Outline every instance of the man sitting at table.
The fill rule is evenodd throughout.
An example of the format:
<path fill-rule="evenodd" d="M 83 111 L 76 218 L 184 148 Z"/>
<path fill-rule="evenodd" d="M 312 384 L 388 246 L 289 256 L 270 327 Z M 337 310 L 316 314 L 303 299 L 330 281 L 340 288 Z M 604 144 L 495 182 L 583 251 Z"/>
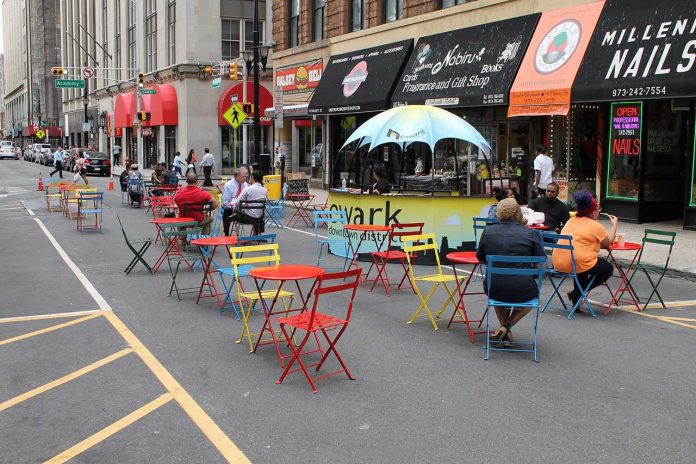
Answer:
<path fill-rule="evenodd" d="M 260 208 L 249 209 L 244 211 L 240 211 L 240 203 L 246 201 L 267 201 L 268 191 L 262 184 L 263 174 L 261 171 L 254 171 L 250 178 L 250 184 L 244 188 L 234 204 L 235 213 L 230 219 L 241 224 L 254 224 L 254 235 L 262 234 L 265 230 L 264 215 L 264 209 Z"/>
<path fill-rule="evenodd" d="M 204 207 L 210 204 L 210 210 L 213 211 L 219 207 L 218 203 L 208 191 L 198 187 L 198 176 L 193 172 L 189 172 L 186 177 L 186 181 L 187 185 L 175 193 L 174 200 L 179 210 L 179 217 L 189 217 L 197 221 L 202 228 L 204 234 L 209 234 L 210 230 L 210 224 L 213 219 L 209 214 L 207 218 L 204 213 Z"/>
<path fill-rule="evenodd" d="M 559 186 L 555 181 L 548 184 L 544 195 L 538 197 L 529 203 L 529 207 L 535 211 L 545 213 L 544 225 L 548 226 L 550 230 L 560 233 L 561 230 L 570 218 L 568 206 L 562 201 L 558 199 L 559 190 Z"/>
<path fill-rule="evenodd" d="M 236 169 L 232 179 L 225 183 L 222 194 L 223 220 L 224 234 L 229 236 L 229 228 L 232 222 L 232 217 L 234 213 L 234 204 L 241 193 L 248 185 L 246 181 L 247 174 L 246 168 L 242 167 Z"/>

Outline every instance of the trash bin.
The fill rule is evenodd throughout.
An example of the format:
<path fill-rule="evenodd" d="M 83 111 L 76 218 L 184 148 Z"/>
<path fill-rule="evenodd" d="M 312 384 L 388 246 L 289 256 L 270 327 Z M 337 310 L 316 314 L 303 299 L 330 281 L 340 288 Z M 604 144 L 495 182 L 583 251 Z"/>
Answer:
<path fill-rule="evenodd" d="M 280 200 L 281 194 L 281 175 L 267 175 L 263 177 L 264 186 L 268 192 L 268 200 Z"/>

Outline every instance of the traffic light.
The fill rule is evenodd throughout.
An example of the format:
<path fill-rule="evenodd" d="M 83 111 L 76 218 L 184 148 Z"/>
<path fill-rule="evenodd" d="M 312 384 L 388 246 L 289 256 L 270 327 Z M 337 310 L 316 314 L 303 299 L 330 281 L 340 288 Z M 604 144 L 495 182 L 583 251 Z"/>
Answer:
<path fill-rule="evenodd" d="M 143 88 L 144 86 L 144 75 L 143 73 L 139 73 L 138 78 L 138 87 Z"/>
<path fill-rule="evenodd" d="M 141 111 L 137 113 L 137 119 L 140 121 L 149 121 L 151 117 L 151 113 L 146 111 Z"/>
<path fill-rule="evenodd" d="M 69 72 L 67 70 L 61 67 L 52 67 L 51 70 L 52 75 L 56 76 L 60 76 L 65 75 Z"/>
<path fill-rule="evenodd" d="M 243 111 L 248 115 L 252 114 L 253 109 L 253 105 L 250 103 L 244 103 L 243 106 Z"/>
<path fill-rule="evenodd" d="M 203 68 L 202 68 L 201 72 L 205 78 L 209 78 L 211 77 L 213 72 L 213 68 L 211 66 L 207 66 Z"/>
<path fill-rule="evenodd" d="M 237 63 L 231 63 L 230 66 L 230 79 L 235 81 L 238 80 L 238 70 Z"/>

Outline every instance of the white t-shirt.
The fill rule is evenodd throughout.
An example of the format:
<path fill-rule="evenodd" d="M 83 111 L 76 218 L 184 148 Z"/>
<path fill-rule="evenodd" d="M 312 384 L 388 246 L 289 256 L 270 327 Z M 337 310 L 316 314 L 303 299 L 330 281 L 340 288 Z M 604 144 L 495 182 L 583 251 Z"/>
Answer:
<path fill-rule="evenodd" d="M 552 175 L 554 168 L 553 159 L 549 156 L 539 154 L 534 161 L 534 171 L 540 171 L 540 175 L 538 185 L 536 185 L 537 188 L 546 189 L 547 185 L 552 182 Z"/>

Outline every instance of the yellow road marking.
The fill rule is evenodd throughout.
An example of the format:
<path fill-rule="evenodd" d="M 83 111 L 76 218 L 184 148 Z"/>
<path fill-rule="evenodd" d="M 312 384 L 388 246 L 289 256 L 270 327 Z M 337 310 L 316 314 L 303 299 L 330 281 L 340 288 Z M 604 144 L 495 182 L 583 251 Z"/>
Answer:
<path fill-rule="evenodd" d="M 663 317 L 671 320 L 680 321 L 696 322 L 696 318 L 687 318 L 677 317 L 667 316 L 663 316 Z"/>
<path fill-rule="evenodd" d="M 28 399 L 32 398 L 42 393 L 71 381 L 114 361 L 132 352 L 132 348 L 126 348 L 71 373 L 15 397 L 0 404 L 0 412 L 5 410 Z"/>
<path fill-rule="evenodd" d="M 77 319 L 31 332 L 4 340 L 0 340 L 0 346 L 1 346 L 17 341 L 43 334 L 62 329 L 63 328 L 78 324 L 97 317 L 101 316 L 101 312 L 100 314 L 93 314 Z"/>
<path fill-rule="evenodd" d="M 99 310 L 76 311 L 72 312 L 57 313 L 41 315 L 22 316 L 14 317 L 0 318 L 0 324 L 3 323 L 22 322 L 26 321 L 43 320 L 57 318 L 63 318 L 74 317 L 92 314 L 100 313 L 105 310 L 97 309 Z"/>
<path fill-rule="evenodd" d="M 193 421 L 227 461 L 231 463 L 252 463 L 244 454 L 229 438 L 180 384 L 113 312 L 105 312 L 104 316 L 133 349 Z"/>
<path fill-rule="evenodd" d="M 68 449 L 48 460 L 45 464 L 57 464 L 66 462 L 92 447 L 108 438 L 172 400 L 173 398 L 172 393 L 166 393 L 136 410 Z"/>
<path fill-rule="evenodd" d="M 696 325 L 687 324 L 675 319 L 679 318 L 671 318 L 667 316 L 660 316 L 647 313 L 643 312 L 639 312 L 634 310 L 628 310 L 622 309 L 622 311 L 628 312 L 634 314 L 644 317 L 659 320 L 663 322 L 669 323 L 683 327 L 696 330 Z"/>
<path fill-rule="evenodd" d="M 671 301 L 665 302 L 666 308 L 672 308 L 686 306 L 696 306 L 696 300 L 682 300 L 680 301 Z M 656 303 L 650 303 L 646 309 L 662 309 L 662 304 L 658 302 Z M 623 305 L 618 307 L 621 309 L 630 309 L 636 307 L 633 305 Z M 642 305 L 640 305 L 642 310 Z"/>

